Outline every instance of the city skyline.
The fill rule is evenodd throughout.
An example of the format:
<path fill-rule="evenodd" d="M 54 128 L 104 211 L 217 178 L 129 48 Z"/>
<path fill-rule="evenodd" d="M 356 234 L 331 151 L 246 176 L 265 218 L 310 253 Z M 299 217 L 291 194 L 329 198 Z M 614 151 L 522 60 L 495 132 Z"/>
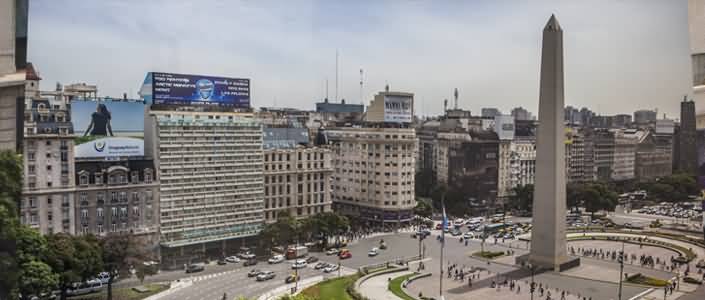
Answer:
<path fill-rule="evenodd" d="M 691 73 L 687 28 L 687 3 L 652 1 L 594 2 L 588 3 L 545 1 L 531 5 L 519 2 L 423 3 L 375 2 L 372 10 L 369 2 L 345 4 L 314 1 L 292 4 L 275 1 L 260 3 L 241 3 L 207 2 L 197 6 L 185 3 L 165 6 L 158 2 L 104 2 L 98 3 L 33 1 L 30 5 L 29 61 L 34 62 L 42 76 L 44 90 L 55 82 L 70 83 L 90 79 L 101 88 L 100 96 L 121 96 L 124 91 L 134 98 L 145 72 L 156 71 L 209 74 L 252 78 L 253 106 L 281 106 L 310 109 L 325 96 L 325 82 L 327 78 L 330 101 L 335 101 L 335 57 L 337 48 L 340 58 L 340 82 L 339 97 L 356 104 L 360 102 L 359 69 L 364 69 L 364 101 L 367 106 L 373 95 L 388 83 L 392 90 L 414 91 L 417 115 L 441 114 L 444 97 L 452 101 L 454 87 L 460 90 L 459 107 L 479 115 L 481 107 L 497 107 L 507 115 L 512 107 L 522 106 L 537 113 L 539 51 L 538 34 L 530 29 L 541 26 L 547 16 L 555 12 L 572 38 L 566 40 L 566 105 L 589 108 L 600 114 L 631 113 L 636 110 L 657 108 L 671 118 L 677 118 L 679 101 L 692 91 L 687 83 Z M 92 43 L 67 43 L 66 36 L 90 38 Z M 207 17 L 209 31 L 199 20 Z M 76 61 L 69 69 L 66 63 Z"/>

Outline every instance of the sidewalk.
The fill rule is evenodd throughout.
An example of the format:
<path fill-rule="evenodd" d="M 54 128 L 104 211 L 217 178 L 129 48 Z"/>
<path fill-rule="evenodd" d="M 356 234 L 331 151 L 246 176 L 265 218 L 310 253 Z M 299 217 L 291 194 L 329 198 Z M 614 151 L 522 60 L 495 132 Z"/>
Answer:
<path fill-rule="evenodd" d="M 414 273 L 413 271 L 404 271 L 392 273 L 379 275 L 371 278 L 362 283 L 359 288 L 359 292 L 365 297 L 369 298 L 371 300 L 400 300 L 400 298 L 395 295 L 390 291 L 388 289 L 389 278 L 393 279 L 397 277 L 406 275 Z"/>

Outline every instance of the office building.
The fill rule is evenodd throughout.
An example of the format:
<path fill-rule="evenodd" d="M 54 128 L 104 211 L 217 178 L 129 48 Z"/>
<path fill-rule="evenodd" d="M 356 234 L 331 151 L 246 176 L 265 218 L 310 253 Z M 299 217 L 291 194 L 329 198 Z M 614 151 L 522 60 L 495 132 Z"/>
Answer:
<path fill-rule="evenodd" d="M 24 174 L 22 198 L 20 205 L 21 222 L 45 234 L 62 232 L 71 234 L 75 233 L 75 207 L 74 194 L 75 190 L 74 169 L 74 146 L 73 127 L 68 102 L 68 98 L 61 94 L 51 97 L 42 97 L 37 89 L 39 78 L 28 80 L 28 85 L 36 88 L 27 90 L 26 105 L 24 112 L 24 129 L 23 156 Z"/>
<path fill-rule="evenodd" d="M 481 116 L 485 118 L 495 118 L 493 117 L 498 116 L 502 115 L 501 111 L 499 109 L 495 108 L 482 108 L 481 111 Z"/>
<path fill-rule="evenodd" d="M 635 155 L 635 179 L 642 181 L 647 181 L 670 175 L 672 172 L 672 160 L 670 147 L 666 147 L 661 141 L 659 135 L 652 131 L 648 130 L 638 130 L 631 134 L 637 139 L 637 143 Z"/>
<path fill-rule="evenodd" d="M 264 220 L 264 171 L 262 144 L 263 136 L 261 126 L 250 114 L 226 112 L 168 111 L 151 110 L 145 122 L 145 155 L 153 158 L 159 180 L 161 247 L 163 266 L 180 267 L 193 260 L 221 257 L 225 253 L 234 253 L 238 247 L 252 243 L 252 238 L 261 230 Z"/>
<path fill-rule="evenodd" d="M 146 246 L 158 257 L 159 245 L 159 183 L 153 161 L 148 159 L 131 159 L 118 160 L 101 160 L 77 159 L 75 166 L 75 175 L 76 189 L 75 196 L 76 234 L 92 234 L 98 236 L 106 236 L 112 234 L 132 234 L 141 238 Z"/>
<path fill-rule="evenodd" d="M 657 119 L 657 112 L 654 110 L 638 110 L 634 112 L 634 123 L 638 126 L 643 126 L 655 123 Z"/>
<path fill-rule="evenodd" d="M 333 206 L 335 211 L 360 219 L 364 222 L 392 224 L 412 221 L 413 209 L 416 205 L 415 192 L 416 151 L 418 144 L 414 128 L 327 128 L 326 132 L 331 143 L 332 163 L 334 170 L 332 185 Z"/>
<path fill-rule="evenodd" d="M 522 186 L 535 183 L 536 161 L 536 140 L 534 136 L 519 136 L 511 143 L 511 159 L 510 182 L 512 187 Z"/>
<path fill-rule="evenodd" d="M 331 163 L 331 151 L 326 148 L 317 147 L 309 144 L 307 140 L 303 141 L 295 139 L 305 133 L 306 128 L 264 128 L 264 216 L 267 223 L 275 222 L 278 216 L 284 212 L 296 218 L 305 218 L 319 213 L 331 211 L 331 177 L 333 170 Z"/>
<path fill-rule="evenodd" d="M 516 120 L 521 120 L 525 121 L 529 120 L 533 120 L 533 117 L 531 113 L 526 109 L 522 107 L 516 107 L 511 110 L 511 114 L 515 119 Z"/>
<path fill-rule="evenodd" d="M 26 83 L 26 79 L 34 82 L 36 74 L 32 68 L 27 66 L 27 49 L 28 5 L 27 0 L 12 0 L 0 2 L 0 150 L 9 150 L 21 152 L 23 133 L 23 117 L 25 103 L 24 94 L 25 85 L 30 85 L 34 83 Z"/>
<path fill-rule="evenodd" d="M 677 171 L 691 174 L 695 174 L 697 161 L 696 144 L 695 104 L 695 101 L 684 99 L 681 103 L 681 114 L 679 131 L 678 133 L 679 151 L 677 163 Z"/>

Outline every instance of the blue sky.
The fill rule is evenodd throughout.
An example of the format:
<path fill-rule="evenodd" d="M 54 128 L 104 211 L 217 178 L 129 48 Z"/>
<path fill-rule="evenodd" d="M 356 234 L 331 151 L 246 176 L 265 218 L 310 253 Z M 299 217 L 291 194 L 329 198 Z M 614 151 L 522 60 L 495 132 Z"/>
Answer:
<path fill-rule="evenodd" d="M 654 108 L 677 118 L 680 98 L 690 92 L 691 75 L 688 42 L 687 1 L 637 0 L 581 0 L 363 1 L 253 1 L 115 0 L 93 1 L 69 0 L 35 0 L 30 2 L 29 57 L 43 77 L 43 88 L 51 89 L 57 80 L 63 83 L 82 82 L 99 85 L 99 95 L 119 97 L 124 92 L 135 97 L 146 72 L 155 71 L 251 78 L 253 106 L 283 106 L 310 109 L 325 96 L 325 82 L 328 78 L 329 99 L 335 98 L 335 53 L 337 48 L 340 56 L 339 98 L 355 103 L 360 103 L 359 68 L 365 69 L 363 96 L 365 103 L 388 82 L 392 89 L 416 93 L 416 114 L 440 114 L 444 97 L 452 100 L 453 88 L 460 89 L 459 106 L 477 113 L 484 107 L 497 107 L 505 112 L 520 105 L 537 112 L 541 30 L 551 13 L 556 14 L 564 30 L 566 101 L 568 105 L 587 106 L 602 114 L 627 113 L 644 108 Z"/>

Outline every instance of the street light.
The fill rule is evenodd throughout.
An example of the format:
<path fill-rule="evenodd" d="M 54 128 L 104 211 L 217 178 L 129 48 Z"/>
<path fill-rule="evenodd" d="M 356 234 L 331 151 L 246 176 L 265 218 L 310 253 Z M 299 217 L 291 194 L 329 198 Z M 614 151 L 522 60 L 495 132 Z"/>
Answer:
<path fill-rule="evenodd" d="M 624 248 L 625 244 L 623 239 L 622 242 L 622 249 L 619 254 L 618 260 L 620 264 L 620 277 L 618 295 L 618 300 L 621 300 L 622 298 L 623 275 L 624 265 Z"/>
<path fill-rule="evenodd" d="M 531 272 L 531 281 L 530 288 L 531 300 L 535 299 L 534 298 L 535 286 L 534 277 L 536 268 L 533 264 L 529 264 L 529 268 Z"/>

